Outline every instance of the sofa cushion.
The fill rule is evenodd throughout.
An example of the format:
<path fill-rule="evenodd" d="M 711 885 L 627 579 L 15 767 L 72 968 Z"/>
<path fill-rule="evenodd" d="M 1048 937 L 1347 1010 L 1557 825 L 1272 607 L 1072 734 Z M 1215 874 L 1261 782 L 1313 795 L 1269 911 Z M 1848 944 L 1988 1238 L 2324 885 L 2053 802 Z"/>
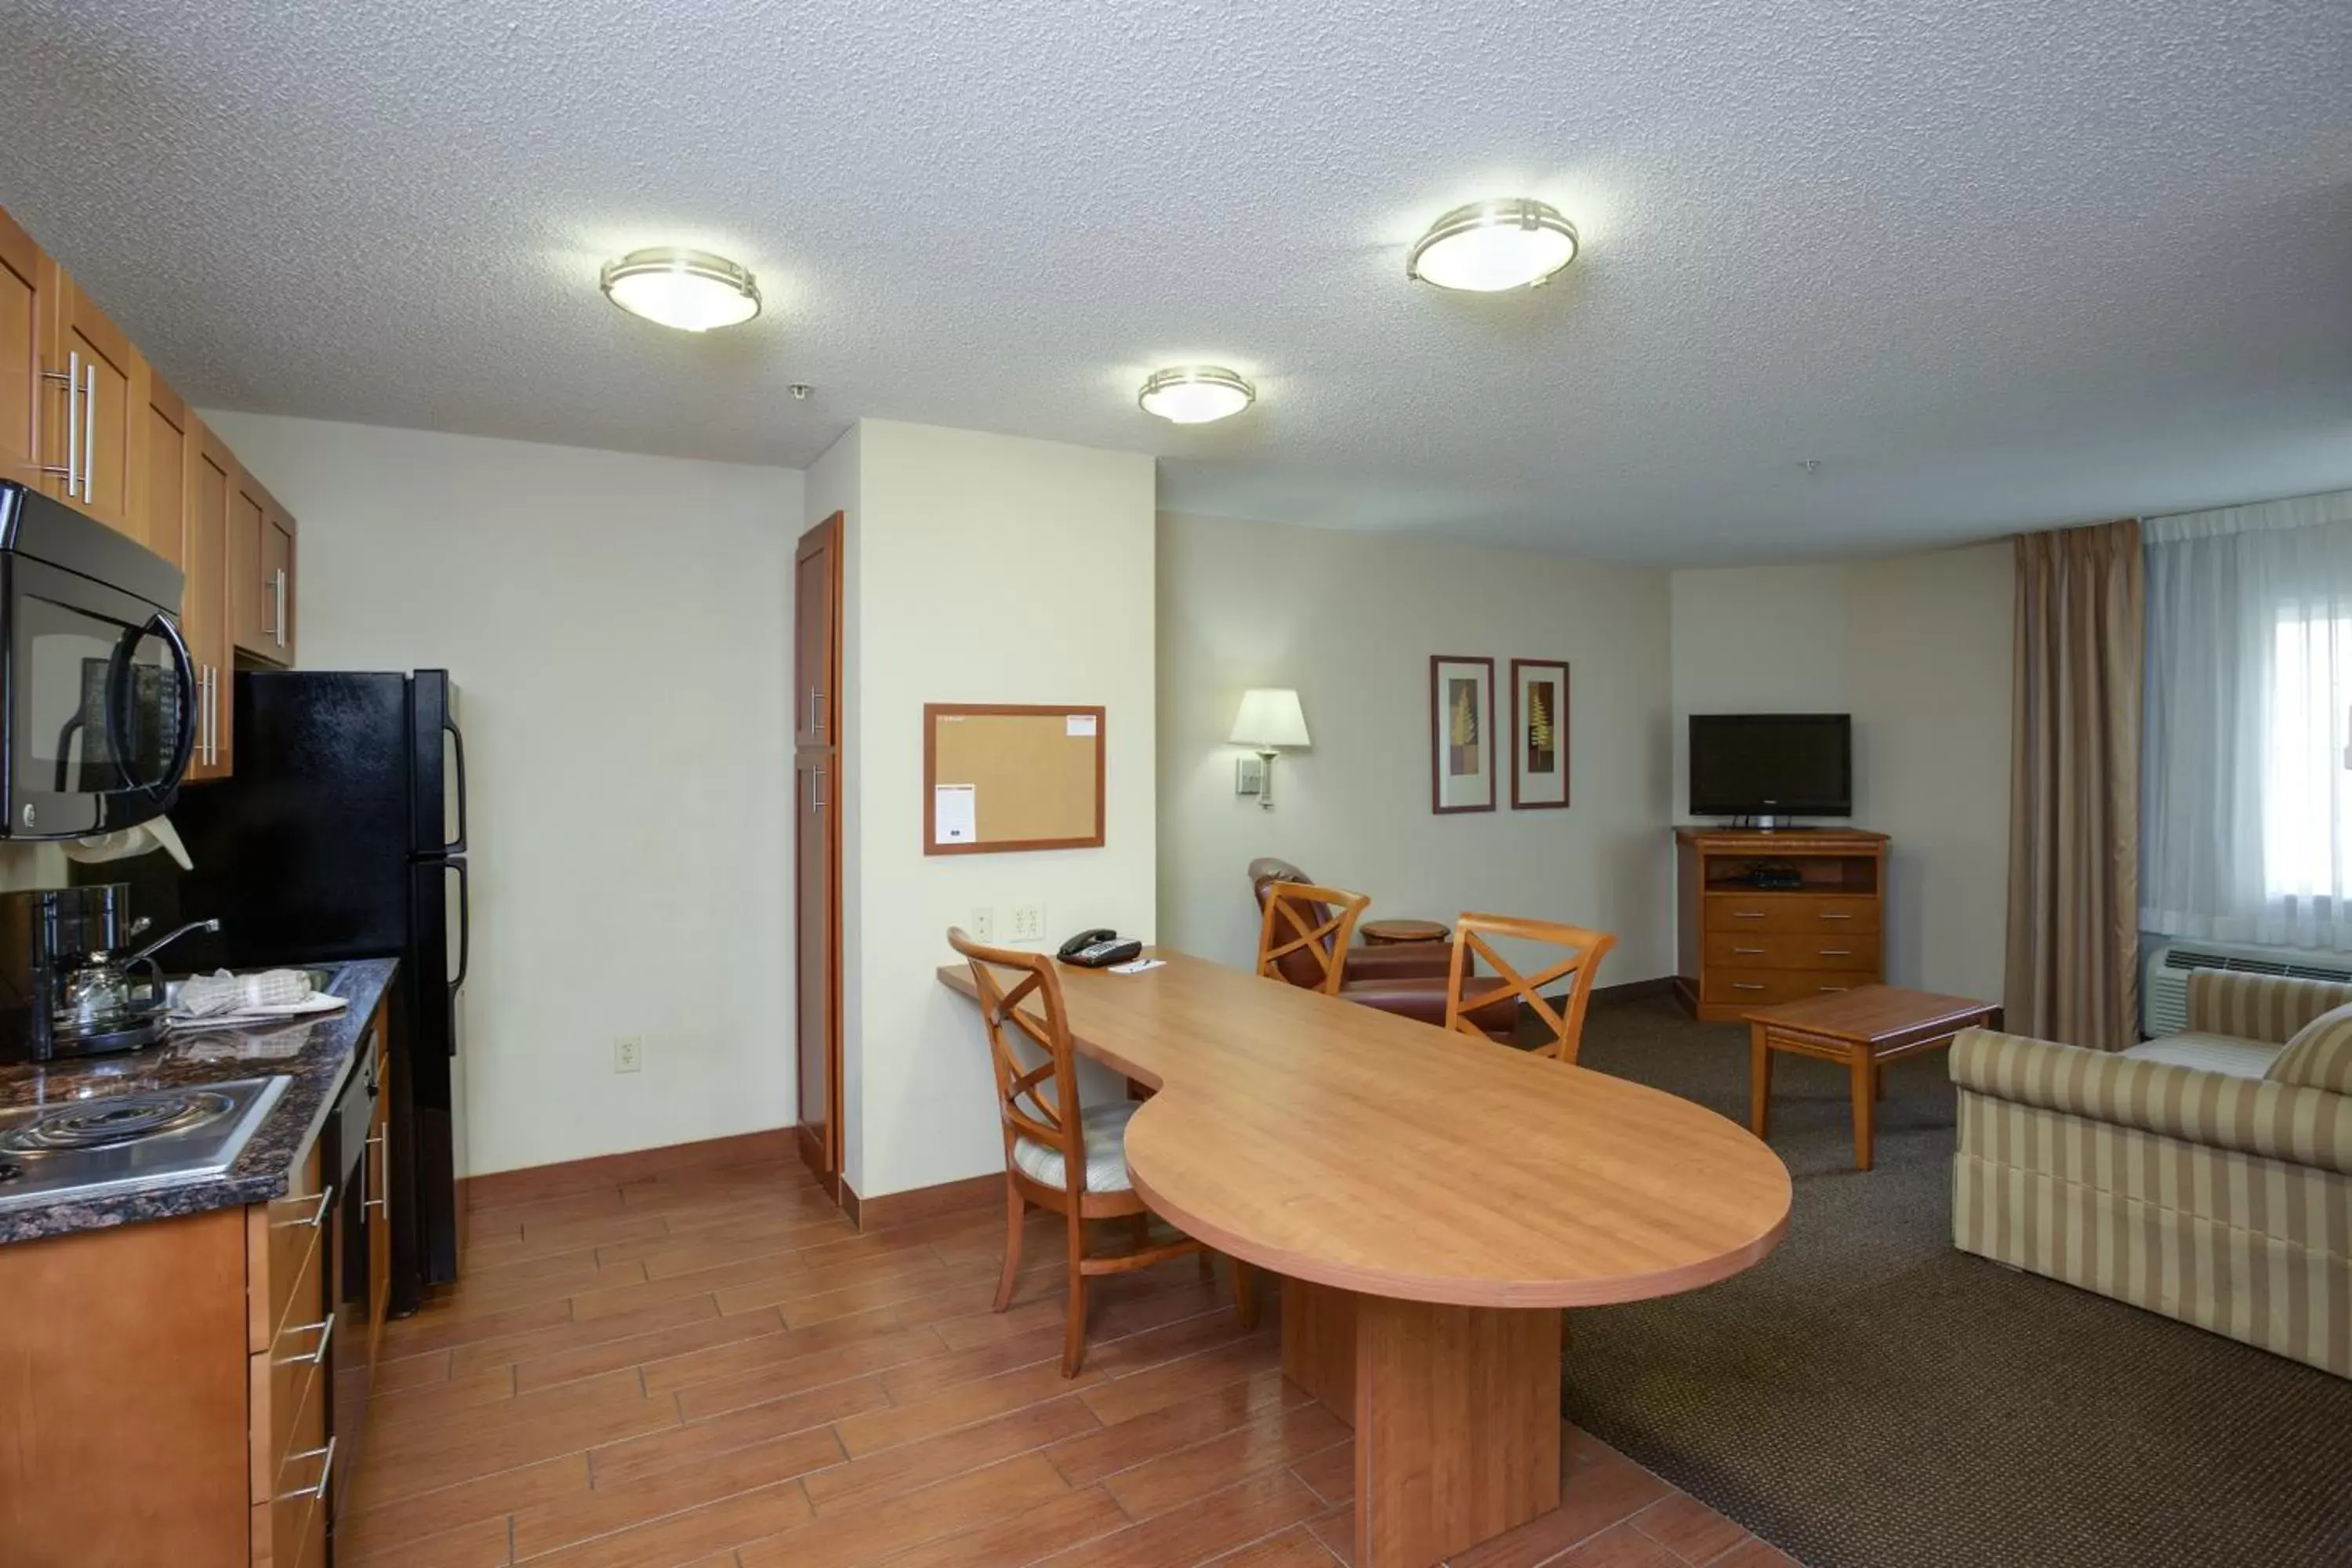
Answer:
<path fill-rule="evenodd" d="M 2273 1081 L 2329 1090 L 2352 1096 L 2352 1002 L 2315 1017 L 2297 1032 L 2264 1075 Z"/>
<path fill-rule="evenodd" d="M 2199 1031 L 2187 1031 L 2140 1044 L 2123 1052 L 2125 1057 L 2225 1073 L 2260 1080 L 2287 1047 L 2266 1042 Z"/>

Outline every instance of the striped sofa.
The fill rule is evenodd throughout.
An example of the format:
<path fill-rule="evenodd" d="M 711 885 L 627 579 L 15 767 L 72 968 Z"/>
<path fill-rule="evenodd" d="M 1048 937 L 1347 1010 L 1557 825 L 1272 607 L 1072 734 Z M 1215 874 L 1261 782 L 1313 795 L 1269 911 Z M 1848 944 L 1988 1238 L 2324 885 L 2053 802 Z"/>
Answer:
<path fill-rule="evenodd" d="M 2115 1055 L 1977 1028 L 1958 1036 L 1948 1061 L 1958 1097 L 1958 1144 L 1954 1171 L 1954 1241 L 1962 1249 L 2098 1292 L 2352 1378 L 2352 1017 L 2311 1025 L 2352 1001 L 2352 985 L 2203 972 L 2190 978 L 2189 1031 Z"/>

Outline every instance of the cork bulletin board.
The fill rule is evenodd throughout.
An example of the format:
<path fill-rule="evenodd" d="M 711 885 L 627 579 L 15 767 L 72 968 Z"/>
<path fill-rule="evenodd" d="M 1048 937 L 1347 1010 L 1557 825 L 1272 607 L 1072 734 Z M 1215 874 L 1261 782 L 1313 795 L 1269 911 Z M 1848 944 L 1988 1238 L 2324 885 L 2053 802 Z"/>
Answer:
<path fill-rule="evenodd" d="M 926 704 L 924 710 L 924 846 L 927 856 L 1101 847 L 1105 841 L 1105 710 L 1097 707 L 987 704 Z"/>

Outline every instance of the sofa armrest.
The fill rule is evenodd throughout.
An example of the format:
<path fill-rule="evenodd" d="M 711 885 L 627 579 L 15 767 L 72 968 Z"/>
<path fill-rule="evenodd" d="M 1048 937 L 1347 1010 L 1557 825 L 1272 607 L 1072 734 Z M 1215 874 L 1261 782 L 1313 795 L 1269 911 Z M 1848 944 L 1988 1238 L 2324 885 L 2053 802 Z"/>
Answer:
<path fill-rule="evenodd" d="M 2190 973 L 2188 996 L 2188 1026 L 2190 1030 L 2284 1045 L 2305 1026 L 2326 1012 L 2352 1002 L 2352 984 L 2264 974 L 2201 970 Z"/>
<path fill-rule="evenodd" d="M 2191 1142 L 2352 1174 L 2352 1096 L 2113 1054 L 1973 1027 L 1957 1036 L 1949 1058 L 1949 1076 L 1961 1090 Z"/>

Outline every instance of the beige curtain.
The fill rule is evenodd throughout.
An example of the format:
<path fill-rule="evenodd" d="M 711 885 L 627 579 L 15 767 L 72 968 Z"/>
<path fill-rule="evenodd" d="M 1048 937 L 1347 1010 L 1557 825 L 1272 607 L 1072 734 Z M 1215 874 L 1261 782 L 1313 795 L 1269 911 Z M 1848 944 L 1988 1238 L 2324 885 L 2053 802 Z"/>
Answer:
<path fill-rule="evenodd" d="M 2006 1026 L 2015 1032 L 2107 1050 L 2123 1049 L 2137 1039 L 2138 784 L 2145 620 L 2144 573 L 2138 521 L 2128 521 L 2018 537 Z"/>

